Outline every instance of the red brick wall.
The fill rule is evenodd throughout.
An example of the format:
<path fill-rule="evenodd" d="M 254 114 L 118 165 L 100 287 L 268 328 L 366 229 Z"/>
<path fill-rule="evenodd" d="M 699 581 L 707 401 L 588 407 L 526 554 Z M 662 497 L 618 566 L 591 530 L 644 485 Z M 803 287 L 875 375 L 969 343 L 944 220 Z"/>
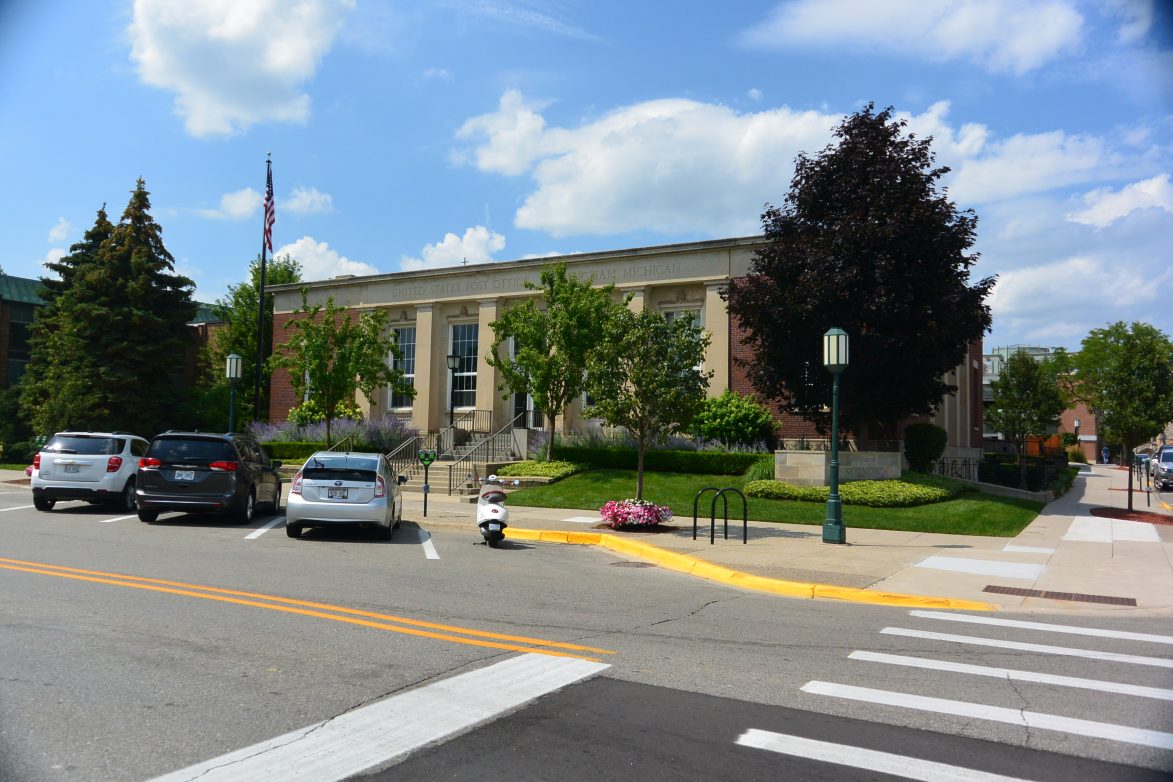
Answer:
<path fill-rule="evenodd" d="M 778 438 L 795 438 L 802 437 L 818 439 L 826 436 L 819 434 L 815 426 L 796 415 L 784 412 L 777 402 L 761 400 L 749 380 L 744 362 L 753 362 L 756 358 L 752 347 L 743 343 L 746 332 L 737 317 L 730 315 L 730 340 L 729 351 L 731 360 L 730 373 L 730 389 L 737 393 L 752 396 L 771 410 L 778 424 L 777 431 Z M 842 436 L 850 436 L 845 432 Z"/>
<path fill-rule="evenodd" d="M 299 400 L 295 396 L 288 370 L 280 369 L 272 373 L 270 388 L 270 395 L 269 422 L 274 423 L 284 422 L 288 417 L 289 410 L 296 405 Z M 286 334 L 285 324 L 295 317 L 292 313 L 274 313 L 271 351 L 276 352 L 278 346 L 284 342 Z"/>

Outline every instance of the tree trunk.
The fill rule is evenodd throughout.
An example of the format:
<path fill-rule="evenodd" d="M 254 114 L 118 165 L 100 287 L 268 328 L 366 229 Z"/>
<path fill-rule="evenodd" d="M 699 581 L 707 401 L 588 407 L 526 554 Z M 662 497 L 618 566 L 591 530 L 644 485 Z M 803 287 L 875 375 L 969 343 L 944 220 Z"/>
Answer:
<path fill-rule="evenodd" d="M 636 500 L 643 500 L 644 464 L 645 452 L 646 446 L 641 439 L 637 444 L 637 483 Z"/>
<path fill-rule="evenodd" d="M 328 450 L 332 444 L 331 436 L 332 438 L 332 419 L 328 414 L 325 419 L 326 429 L 326 446 Z"/>
<path fill-rule="evenodd" d="M 547 414 L 547 438 L 545 460 L 548 462 L 552 461 L 552 452 L 554 439 L 555 423 L 555 416 L 552 414 Z"/>
<path fill-rule="evenodd" d="M 1128 497 L 1127 508 L 1129 512 L 1133 512 L 1133 475 L 1135 471 L 1135 467 L 1134 463 L 1135 457 L 1134 451 L 1126 450 L 1129 477 L 1128 480 Z"/>

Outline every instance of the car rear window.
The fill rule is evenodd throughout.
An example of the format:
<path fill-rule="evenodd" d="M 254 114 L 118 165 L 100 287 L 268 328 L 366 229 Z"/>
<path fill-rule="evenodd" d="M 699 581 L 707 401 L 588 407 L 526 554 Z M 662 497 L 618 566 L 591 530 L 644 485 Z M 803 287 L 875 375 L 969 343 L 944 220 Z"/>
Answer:
<path fill-rule="evenodd" d="M 43 451 L 66 454 L 89 455 L 115 455 L 121 453 L 125 441 L 111 437 L 95 437 L 75 435 L 56 435 L 44 446 Z"/>
<path fill-rule="evenodd" d="M 148 456 L 160 459 L 163 463 L 192 464 L 196 465 L 207 464 L 213 461 L 229 461 L 237 459 L 230 443 L 224 441 L 192 438 L 161 438 L 153 441 L 148 450 Z"/>
<path fill-rule="evenodd" d="M 1160 454 L 1159 458 L 1159 462 L 1163 464 L 1169 464 L 1173 463 L 1173 451 L 1167 451 Z"/>
<path fill-rule="evenodd" d="M 376 474 L 378 463 L 376 459 L 358 459 L 354 458 L 334 459 L 311 458 L 303 469 L 303 477 L 312 480 L 336 480 L 366 482 L 372 482 L 376 480 Z"/>

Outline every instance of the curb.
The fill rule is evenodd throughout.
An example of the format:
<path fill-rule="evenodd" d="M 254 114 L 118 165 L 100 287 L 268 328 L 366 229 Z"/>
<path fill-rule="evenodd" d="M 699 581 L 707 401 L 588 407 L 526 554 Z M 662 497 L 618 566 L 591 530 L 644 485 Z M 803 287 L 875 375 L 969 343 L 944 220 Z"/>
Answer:
<path fill-rule="evenodd" d="M 994 604 L 971 600 L 870 591 L 858 588 L 815 583 L 790 581 L 748 574 L 640 542 L 622 539 L 609 534 L 578 532 L 526 530 L 509 527 L 506 531 L 506 539 L 577 545 L 594 545 L 650 562 L 668 570 L 707 579 L 739 588 L 796 598 L 836 600 L 846 602 L 914 608 L 928 608 L 979 611 L 993 611 L 998 609 Z"/>

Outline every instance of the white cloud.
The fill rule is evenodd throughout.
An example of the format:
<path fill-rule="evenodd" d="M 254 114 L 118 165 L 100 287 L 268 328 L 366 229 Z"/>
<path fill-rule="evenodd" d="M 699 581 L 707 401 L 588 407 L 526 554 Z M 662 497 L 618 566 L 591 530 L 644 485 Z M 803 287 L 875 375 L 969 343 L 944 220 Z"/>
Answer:
<path fill-rule="evenodd" d="M 432 81 L 452 82 L 454 78 L 452 73 L 448 70 L 444 68 L 428 68 L 423 71 L 422 75 L 425 80 Z"/>
<path fill-rule="evenodd" d="M 354 275 L 358 276 L 379 274 L 380 270 L 369 264 L 348 259 L 329 247 L 326 242 L 319 242 L 309 236 L 304 236 L 295 242 L 281 246 L 274 251 L 273 257 L 288 255 L 302 264 L 303 279 L 307 281 L 325 280 L 344 275 Z"/>
<path fill-rule="evenodd" d="M 214 219 L 223 219 L 240 220 L 248 218 L 258 210 L 262 203 L 262 195 L 251 187 L 221 195 L 219 209 L 199 209 L 193 210 L 201 216 Z"/>
<path fill-rule="evenodd" d="M 481 225 L 467 228 L 462 238 L 449 231 L 439 243 L 425 245 L 421 253 L 423 258 L 401 257 L 400 268 L 404 271 L 411 271 L 447 267 L 461 264 L 465 261 L 472 263 L 480 263 L 492 261 L 492 255 L 505 248 L 505 237 Z"/>
<path fill-rule="evenodd" d="M 546 139 L 545 120 L 538 112 L 540 105 L 528 102 L 518 90 L 507 90 L 500 98 L 498 111 L 469 119 L 458 129 L 456 136 L 461 139 L 487 137 L 489 142 L 478 147 L 474 153 L 478 169 L 509 175 L 522 174 L 542 154 Z"/>
<path fill-rule="evenodd" d="M 763 98 L 763 94 L 761 90 L 757 88 L 752 88 L 747 91 L 747 96 L 751 101 L 758 102 Z"/>
<path fill-rule="evenodd" d="M 1152 0 L 1108 0 L 1108 7 L 1120 17 L 1120 26 L 1117 33 L 1117 41 L 1122 44 L 1128 44 L 1137 43 L 1147 35 L 1153 23 L 1154 17 L 1154 10 Z"/>
<path fill-rule="evenodd" d="M 765 20 L 741 34 L 744 45 L 769 49 L 805 46 L 855 50 L 885 50 L 896 54 L 918 56 L 934 61 L 967 60 L 994 72 L 1026 73 L 1079 48 L 1082 41 L 1083 17 L 1070 0 L 886 0 L 797 0 L 777 5 Z"/>
<path fill-rule="evenodd" d="M 42 260 L 38 264 L 43 267 L 47 264 L 54 263 L 64 257 L 68 252 L 62 248 L 50 248 Z"/>
<path fill-rule="evenodd" d="M 1107 188 L 1099 188 L 1084 195 L 1082 199 L 1087 206 L 1083 211 L 1067 214 L 1068 220 L 1102 229 L 1138 210 L 1154 208 L 1173 213 L 1173 189 L 1168 172 L 1145 180 L 1129 184 L 1118 192 L 1114 192 Z"/>
<path fill-rule="evenodd" d="M 327 213 L 333 211 L 332 195 L 323 193 L 312 187 L 308 188 L 299 186 L 294 188 L 289 198 L 282 201 L 280 207 L 300 215 Z"/>
<path fill-rule="evenodd" d="M 201 0 L 135 0 L 133 19 L 128 31 L 132 42 L 132 54 L 144 83 L 176 93 L 176 112 L 183 117 L 189 134 L 200 137 L 238 133 L 261 121 L 307 121 L 310 109 L 310 97 L 301 91 L 331 46 L 346 16 L 354 7 L 354 0 Z"/>
<path fill-rule="evenodd" d="M 63 217 L 59 217 L 57 223 L 49 230 L 47 240 L 51 243 L 56 243 L 63 242 L 73 230 L 73 226 Z"/>

